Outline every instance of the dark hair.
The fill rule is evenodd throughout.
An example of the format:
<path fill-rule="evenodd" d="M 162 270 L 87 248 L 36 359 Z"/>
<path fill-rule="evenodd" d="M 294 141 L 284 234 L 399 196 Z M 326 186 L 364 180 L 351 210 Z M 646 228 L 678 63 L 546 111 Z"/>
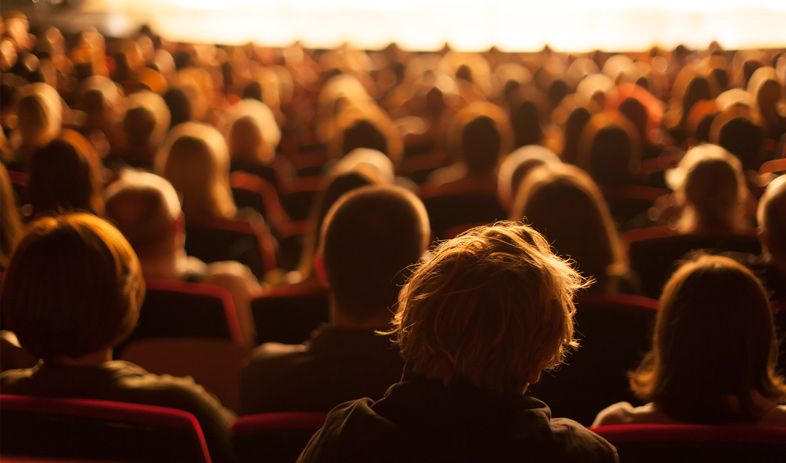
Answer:
<path fill-rule="evenodd" d="M 511 110 L 509 118 L 514 137 L 514 148 L 520 147 L 533 144 L 541 144 L 543 137 L 543 131 L 541 127 L 539 111 L 535 103 L 529 100 L 523 100 L 516 103 Z"/>
<path fill-rule="evenodd" d="M 322 230 L 322 242 L 321 251 L 324 257 L 324 265 L 331 292 L 338 309 L 360 322 L 375 318 L 386 311 L 392 316 L 400 288 L 405 280 L 405 269 L 418 261 L 425 249 L 430 233 L 425 208 L 416 196 L 404 188 L 389 186 L 368 186 L 357 189 L 341 198 L 329 211 Z"/>
<path fill-rule="evenodd" d="M 170 121 L 170 128 L 184 122 L 190 121 L 193 117 L 193 111 L 191 103 L 186 93 L 182 88 L 176 87 L 171 87 L 163 94 L 163 98 L 170 111 L 171 116 Z"/>
<path fill-rule="evenodd" d="M 78 358 L 105 348 L 112 348 L 128 336 L 135 326 L 144 294 L 144 284 L 139 263 L 135 254 L 120 232 L 105 221 L 89 214 L 76 213 L 53 217 L 43 217 L 32 224 L 17 248 L 6 273 L 0 304 L 7 328 L 15 332 L 23 346 L 33 354 L 47 361 L 60 357 Z"/>
<path fill-rule="evenodd" d="M 762 412 L 751 399 L 754 392 L 777 402 L 786 396 L 783 378 L 776 375 L 777 343 L 771 307 L 762 284 L 748 269 L 726 257 L 705 255 L 697 257 L 681 266 L 668 281 L 662 294 L 651 349 L 636 371 L 630 374 L 631 387 L 639 398 L 653 401 L 662 412 L 679 421 L 703 423 L 719 423 L 757 420 Z"/>
<path fill-rule="evenodd" d="M 51 213 L 63 210 L 81 210 L 99 214 L 103 213 L 103 187 L 101 177 L 101 166 L 97 155 L 87 140 L 76 132 L 64 131 L 60 138 L 55 139 L 42 148 L 33 153 L 28 167 L 29 177 L 27 188 L 28 199 L 33 209 L 33 214 Z"/>
<path fill-rule="evenodd" d="M 343 156 L 358 148 L 366 148 L 376 150 L 390 156 L 390 152 L 387 138 L 377 126 L 367 119 L 358 119 L 343 131 L 341 141 L 341 148 L 340 155 Z"/>
<path fill-rule="evenodd" d="M 464 127 L 461 134 L 461 154 L 470 172 L 484 174 L 492 172 L 498 163 L 502 143 L 500 134 L 495 121 L 490 117 L 481 115 L 468 122 Z"/>

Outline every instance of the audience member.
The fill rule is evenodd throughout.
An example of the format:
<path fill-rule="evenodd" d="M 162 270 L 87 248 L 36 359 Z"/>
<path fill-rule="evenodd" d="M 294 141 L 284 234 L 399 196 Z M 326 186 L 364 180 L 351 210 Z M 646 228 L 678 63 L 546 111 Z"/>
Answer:
<path fill-rule="evenodd" d="M 4 164 L 0 163 L 0 272 L 4 271 L 7 267 L 11 256 L 22 234 L 22 227 L 15 199 L 15 195 L 6 169 Z"/>
<path fill-rule="evenodd" d="M 630 377 L 631 389 L 642 399 L 651 402 L 641 407 L 633 407 L 626 402 L 617 403 L 600 412 L 593 425 L 644 423 L 660 424 L 667 423 L 755 423 L 781 426 L 786 425 L 786 406 L 776 405 L 786 397 L 786 387 L 782 376 L 775 372 L 777 345 L 771 306 L 761 282 L 747 269 L 729 258 L 718 256 L 701 256 L 686 263 L 671 277 L 662 293 L 651 350 Z"/>
<path fill-rule="evenodd" d="M 546 461 L 617 461 L 616 451 L 609 443 L 569 419 L 553 419 L 546 404 L 524 394 L 529 384 L 537 381 L 542 371 L 560 365 L 566 352 L 576 345 L 573 336 L 573 293 L 584 285 L 582 278 L 564 261 L 552 253 L 547 240 L 527 226 L 505 223 L 475 228 L 458 237 L 441 243 L 416 269 L 399 294 L 398 310 L 391 330 L 406 364 L 402 380 L 392 386 L 378 402 L 367 398 L 347 402 L 333 409 L 321 430 L 315 434 L 297 461 L 505 461 L 518 458 Z"/>
<path fill-rule="evenodd" d="M 430 238 L 428 219 L 422 203 L 411 193 L 399 187 L 383 186 L 367 186 L 346 194 L 330 209 L 324 223 L 318 264 L 323 272 L 330 291 L 330 324 L 317 330 L 309 341 L 301 345 L 263 344 L 254 351 L 243 370 L 241 378 L 241 412 L 246 413 L 286 410 L 328 410 L 342 401 L 365 396 L 381 397 L 387 387 L 401 377 L 402 362 L 390 338 L 377 335 L 375 331 L 386 327 L 394 313 L 399 290 L 405 279 L 407 267 L 417 262 L 425 250 Z"/>
<path fill-rule="evenodd" d="M 177 194 L 171 184 L 161 177 L 150 173 L 127 170 L 122 177 L 108 188 L 106 194 L 106 215 L 118 228 L 130 243 L 140 260 L 143 276 L 147 279 L 180 280 L 212 284 L 228 290 L 233 299 L 242 332 L 248 344 L 252 344 L 255 338 L 254 325 L 250 310 L 250 300 L 260 289 L 259 283 L 247 267 L 236 262 L 229 261 L 206 264 L 198 259 L 186 254 L 184 220 Z"/>
<path fill-rule="evenodd" d="M 0 301 L 8 328 L 17 335 L 23 347 L 42 360 L 33 368 L 7 371 L 0 374 L 0 392 L 8 394 L 99 399 L 163 406 L 182 409 L 194 415 L 202 426 L 212 457 L 218 462 L 231 461 L 232 450 L 229 439 L 229 426 L 233 417 L 218 401 L 190 379 L 154 375 L 131 363 L 112 360 L 112 350 L 134 330 L 145 291 L 139 260 L 119 231 L 101 219 L 82 212 L 52 217 L 44 217 L 32 223 L 13 256 L 6 275 Z M 69 275 L 79 275 L 79 278 L 65 278 Z"/>
<path fill-rule="evenodd" d="M 103 190 L 103 181 L 100 160 L 91 143 L 80 134 L 71 130 L 64 130 L 61 135 L 33 153 L 29 161 L 28 170 L 29 177 L 26 193 L 32 208 L 32 217 L 67 210 L 79 210 L 101 215 L 104 211 Z"/>
<path fill-rule="evenodd" d="M 551 164 L 534 169 L 521 184 L 511 218 L 524 220 L 546 237 L 559 255 L 574 261 L 576 267 L 583 275 L 594 280 L 592 290 L 604 294 L 614 294 L 620 291 L 629 292 L 634 290 L 624 253 L 607 205 L 598 187 L 584 171 L 573 166 L 561 164 Z"/>

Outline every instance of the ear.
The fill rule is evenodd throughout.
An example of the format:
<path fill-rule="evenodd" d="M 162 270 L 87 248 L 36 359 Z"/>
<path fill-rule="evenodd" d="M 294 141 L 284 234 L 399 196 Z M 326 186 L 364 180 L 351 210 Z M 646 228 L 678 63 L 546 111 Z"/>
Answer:
<path fill-rule="evenodd" d="M 320 283 L 327 288 L 331 287 L 330 286 L 325 269 L 324 264 L 324 258 L 321 252 L 315 256 L 314 265 L 314 270 Z"/>

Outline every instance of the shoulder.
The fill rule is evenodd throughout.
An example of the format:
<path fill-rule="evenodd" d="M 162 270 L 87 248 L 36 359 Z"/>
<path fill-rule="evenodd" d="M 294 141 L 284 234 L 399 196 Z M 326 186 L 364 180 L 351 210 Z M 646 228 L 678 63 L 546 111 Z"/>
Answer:
<path fill-rule="evenodd" d="M 652 402 L 638 407 L 633 407 L 629 402 L 618 402 L 599 412 L 592 426 L 599 426 L 621 424 L 634 424 L 643 423 L 662 424 L 675 422 L 658 410 Z"/>
<path fill-rule="evenodd" d="M 283 377 L 288 372 L 300 365 L 309 357 L 306 344 L 298 344 L 266 343 L 259 346 L 251 353 L 242 367 L 241 376 L 241 385 L 266 383 L 272 381 L 278 382 L 285 381 Z"/>
<path fill-rule="evenodd" d="M 564 450 L 564 461 L 601 462 L 618 462 L 617 450 L 607 441 L 602 437 L 573 420 L 562 418 L 551 419 L 550 424 L 555 440 Z"/>
<path fill-rule="evenodd" d="M 773 409 L 763 416 L 759 423 L 759 424 L 763 425 L 774 426 L 786 426 L 786 405 L 776 405 Z"/>
<path fill-rule="evenodd" d="M 24 369 L 14 369 L 3 371 L 0 375 L 0 392 L 7 393 L 14 393 L 26 380 L 32 376 L 34 369 L 30 368 L 26 368 Z"/>

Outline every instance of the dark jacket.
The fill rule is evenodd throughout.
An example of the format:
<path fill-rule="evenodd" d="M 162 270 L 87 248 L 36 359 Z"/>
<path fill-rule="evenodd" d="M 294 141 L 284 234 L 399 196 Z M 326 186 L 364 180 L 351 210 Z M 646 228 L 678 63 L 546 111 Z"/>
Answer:
<path fill-rule="evenodd" d="M 331 411 L 322 429 L 314 435 L 300 456 L 299 462 L 489 462 L 516 461 L 539 462 L 617 462 L 616 450 L 607 441 L 575 422 L 567 419 L 552 419 L 549 408 L 539 400 L 524 395 L 501 398 L 467 384 L 458 383 L 447 386 L 438 381 L 414 377 L 392 386 L 381 400 L 361 399 L 339 405 Z"/>
<path fill-rule="evenodd" d="M 241 414 L 280 411 L 327 411 L 342 402 L 362 397 L 380 398 L 390 385 L 401 379 L 403 363 L 396 347 L 389 337 L 377 335 L 373 330 L 325 325 L 318 329 L 307 343 L 295 345 L 272 343 L 263 344 L 253 352 L 241 373 Z"/>

